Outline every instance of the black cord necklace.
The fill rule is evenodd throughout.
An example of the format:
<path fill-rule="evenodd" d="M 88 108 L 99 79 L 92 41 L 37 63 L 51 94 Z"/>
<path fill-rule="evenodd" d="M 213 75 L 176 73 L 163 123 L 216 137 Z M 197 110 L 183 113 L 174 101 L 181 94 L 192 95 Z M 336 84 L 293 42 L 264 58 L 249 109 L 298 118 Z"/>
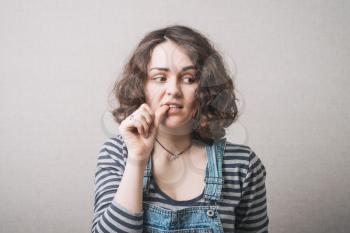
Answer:
<path fill-rule="evenodd" d="M 192 141 L 190 144 L 187 148 L 178 154 L 175 154 L 171 152 L 162 145 L 157 139 L 157 138 L 155 139 L 163 148 L 164 149 L 169 153 L 168 155 L 170 159 L 170 160 L 174 160 L 176 159 L 187 150 L 191 147 L 192 143 Z"/>

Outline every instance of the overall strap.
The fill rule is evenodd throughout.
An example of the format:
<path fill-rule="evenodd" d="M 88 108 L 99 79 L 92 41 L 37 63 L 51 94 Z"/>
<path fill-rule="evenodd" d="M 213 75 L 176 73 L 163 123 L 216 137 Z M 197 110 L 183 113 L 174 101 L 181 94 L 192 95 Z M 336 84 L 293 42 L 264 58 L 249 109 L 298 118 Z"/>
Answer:
<path fill-rule="evenodd" d="M 204 198 L 208 201 L 217 201 L 221 199 L 221 192 L 223 183 L 222 168 L 222 164 L 225 146 L 226 142 L 226 138 L 215 140 L 212 145 L 206 144 L 206 150 L 208 157 L 208 163 L 205 180 L 206 186 L 205 184 Z"/>

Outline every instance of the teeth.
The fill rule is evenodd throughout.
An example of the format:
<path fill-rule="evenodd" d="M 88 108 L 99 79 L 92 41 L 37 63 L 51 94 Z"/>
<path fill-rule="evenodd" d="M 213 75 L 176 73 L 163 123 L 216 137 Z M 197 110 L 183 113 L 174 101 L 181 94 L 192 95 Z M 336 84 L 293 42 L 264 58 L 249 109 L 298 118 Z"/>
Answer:
<path fill-rule="evenodd" d="M 181 108 L 175 105 L 169 105 L 169 107 L 174 108 Z"/>

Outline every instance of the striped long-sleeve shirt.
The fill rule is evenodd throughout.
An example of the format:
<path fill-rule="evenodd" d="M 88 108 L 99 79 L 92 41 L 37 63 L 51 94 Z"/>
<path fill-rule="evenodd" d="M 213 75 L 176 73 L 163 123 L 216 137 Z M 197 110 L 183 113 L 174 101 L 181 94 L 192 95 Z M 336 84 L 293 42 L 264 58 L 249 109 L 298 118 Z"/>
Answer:
<path fill-rule="evenodd" d="M 218 209 L 221 221 L 225 232 L 268 232 L 268 227 L 269 219 L 267 213 L 267 209 L 265 183 L 266 173 L 264 165 L 254 152 L 249 146 L 238 144 L 234 144 L 226 141 L 225 152 L 224 150 L 222 169 L 224 181 L 222 189 L 223 200 L 219 202 Z M 94 215 L 92 225 L 92 233 L 113 232 L 142 232 L 143 226 L 143 212 L 134 213 L 121 206 L 113 200 L 114 196 L 118 189 L 126 163 L 127 155 L 127 149 L 122 137 L 120 134 L 108 139 L 103 145 L 99 153 L 97 161 L 97 167 L 95 175 L 95 188 Z M 200 205 L 204 203 L 204 199 L 203 194 L 191 200 L 185 201 L 177 201 L 173 199 L 160 190 L 156 183 L 151 179 L 149 195 L 145 196 L 143 201 L 173 210 L 177 210 L 186 207 Z"/>

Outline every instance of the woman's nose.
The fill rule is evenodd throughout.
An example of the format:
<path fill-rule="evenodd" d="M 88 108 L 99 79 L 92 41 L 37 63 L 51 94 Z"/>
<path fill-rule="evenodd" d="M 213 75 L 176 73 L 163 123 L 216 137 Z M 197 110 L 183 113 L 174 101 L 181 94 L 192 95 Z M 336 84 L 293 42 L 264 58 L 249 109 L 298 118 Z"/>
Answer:
<path fill-rule="evenodd" d="M 181 96 L 182 92 L 181 94 L 181 88 L 180 84 L 177 79 L 176 76 L 175 78 L 171 78 L 168 80 L 171 80 L 167 83 L 166 90 L 166 91 L 168 95 L 172 95 L 176 97 L 177 97 Z"/>

